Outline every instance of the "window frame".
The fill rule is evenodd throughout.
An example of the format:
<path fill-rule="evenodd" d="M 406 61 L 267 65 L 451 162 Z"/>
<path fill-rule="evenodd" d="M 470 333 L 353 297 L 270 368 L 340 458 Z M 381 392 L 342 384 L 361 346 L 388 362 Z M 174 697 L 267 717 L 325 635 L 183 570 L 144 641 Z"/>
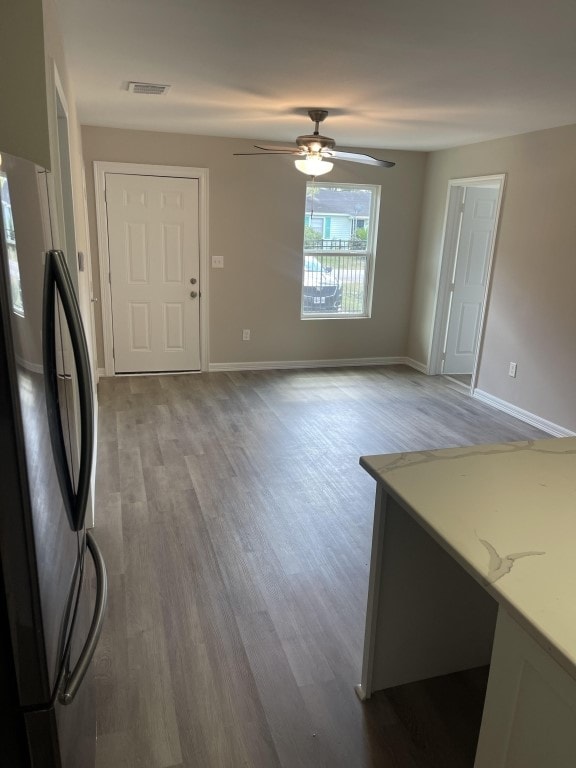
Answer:
<path fill-rule="evenodd" d="M 300 320 L 357 319 L 368 319 L 372 317 L 372 311 L 375 265 L 378 243 L 378 230 L 381 193 L 381 184 L 343 183 L 325 181 L 321 182 L 314 180 L 306 182 L 305 208 L 303 220 L 304 226 L 319 214 L 307 210 L 308 190 L 312 187 L 320 188 L 361 189 L 371 191 L 371 198 L 369 214 L 362 217 L 364 221 L 364 229 L 368 220 L 366 248 L 362 250 L 348 250 L 304 249 L 305 235 L 304 231 L 302 250 L 302 265 L 300 315 Z M 306 259 L 311 257 L 323 263 L 322 258 L 328 256 L 340 256 L 345 255 L 366 255 L 364 278 L 364 309 L 363 313 L 338 312 L 304 312 L 305 267 Z"/>
<path fill-rule="evenodd" d="M 0 216 L 5 234 L 7 250 L 9 273 L 9 290 L 12 313 L 22 318 L 25 317 L 23 296 L 22 291 L 22 283 L 18 258 L 14 221 L 13 220 L 9 186 L 7 172 L 0 170 L 0 176 L 3 182 L 0 186 L 5 186 L 6 191 L 5 196 L 6 199 L 0 199 Z"/>

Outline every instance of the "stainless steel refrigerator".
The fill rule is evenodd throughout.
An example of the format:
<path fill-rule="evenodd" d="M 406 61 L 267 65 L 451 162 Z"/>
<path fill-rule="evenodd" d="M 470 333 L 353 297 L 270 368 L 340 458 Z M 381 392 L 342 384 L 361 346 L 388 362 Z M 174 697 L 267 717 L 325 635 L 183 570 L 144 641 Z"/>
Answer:
<path fill-rule="evenodd" d="M 72 277 L 63 252 L 53 250 L 47 172 L 29 162 L 0 153 L 0 667 L 0 766 L 8 768 L 93 768 L 95 745 L 95 713 L 89 666 L 100 633 L 106 604 L 106 569 L 95 540 L 84 526 L 93 456 L 93 407 L 91 378 L 87 347 Z"/>

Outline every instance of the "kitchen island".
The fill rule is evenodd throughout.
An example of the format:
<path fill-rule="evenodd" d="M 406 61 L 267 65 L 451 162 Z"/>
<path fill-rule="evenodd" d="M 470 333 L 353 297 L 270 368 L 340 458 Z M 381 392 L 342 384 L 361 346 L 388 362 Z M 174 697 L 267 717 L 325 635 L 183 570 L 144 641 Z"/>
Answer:
<path fill-rule="evenodd" d="M 418 680 L 490 664 L 490 674 L 474 768 L 573 768 L 576 764 L 576 437 L 362 457 L 360 463 L 377 482 L 362 678 L 356 693 L 365 700 L 374 692 Z"/>

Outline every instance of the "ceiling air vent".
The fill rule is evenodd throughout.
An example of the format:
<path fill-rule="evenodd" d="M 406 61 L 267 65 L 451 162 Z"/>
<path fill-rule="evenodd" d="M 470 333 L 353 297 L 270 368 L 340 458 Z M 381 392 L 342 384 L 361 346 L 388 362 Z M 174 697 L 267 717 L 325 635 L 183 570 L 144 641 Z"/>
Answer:
<path fill-rule="evenodd" d="M 127 90 L 132 93 L 150 95 L 161 95 L 166 94 L 170 87 L 170 85 L 136 82 L 129 82 Z"/>

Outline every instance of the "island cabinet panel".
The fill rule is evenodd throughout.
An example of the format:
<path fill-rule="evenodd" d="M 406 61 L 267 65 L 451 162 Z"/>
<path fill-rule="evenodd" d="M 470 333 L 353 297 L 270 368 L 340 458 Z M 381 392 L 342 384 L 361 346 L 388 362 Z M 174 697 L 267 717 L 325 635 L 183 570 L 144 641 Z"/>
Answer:
<path fill-rule="evenodd" d="M 500 606 L 483 718 L 474 768 L 573 768 L 576 764 L 576 681 Z"/>
<path fill-rule="evenodd" d="M 380 489 L 377 495 L 374 525 L 378 549 L 372 553 L 366 638 L 378 638 L 365 646 L 365 676 L 362 682 L 363 699 L 375 692 L 395 686 L 485 665 L 490 663 L 498 603 L 431 537 L 393 497 Z"/>

